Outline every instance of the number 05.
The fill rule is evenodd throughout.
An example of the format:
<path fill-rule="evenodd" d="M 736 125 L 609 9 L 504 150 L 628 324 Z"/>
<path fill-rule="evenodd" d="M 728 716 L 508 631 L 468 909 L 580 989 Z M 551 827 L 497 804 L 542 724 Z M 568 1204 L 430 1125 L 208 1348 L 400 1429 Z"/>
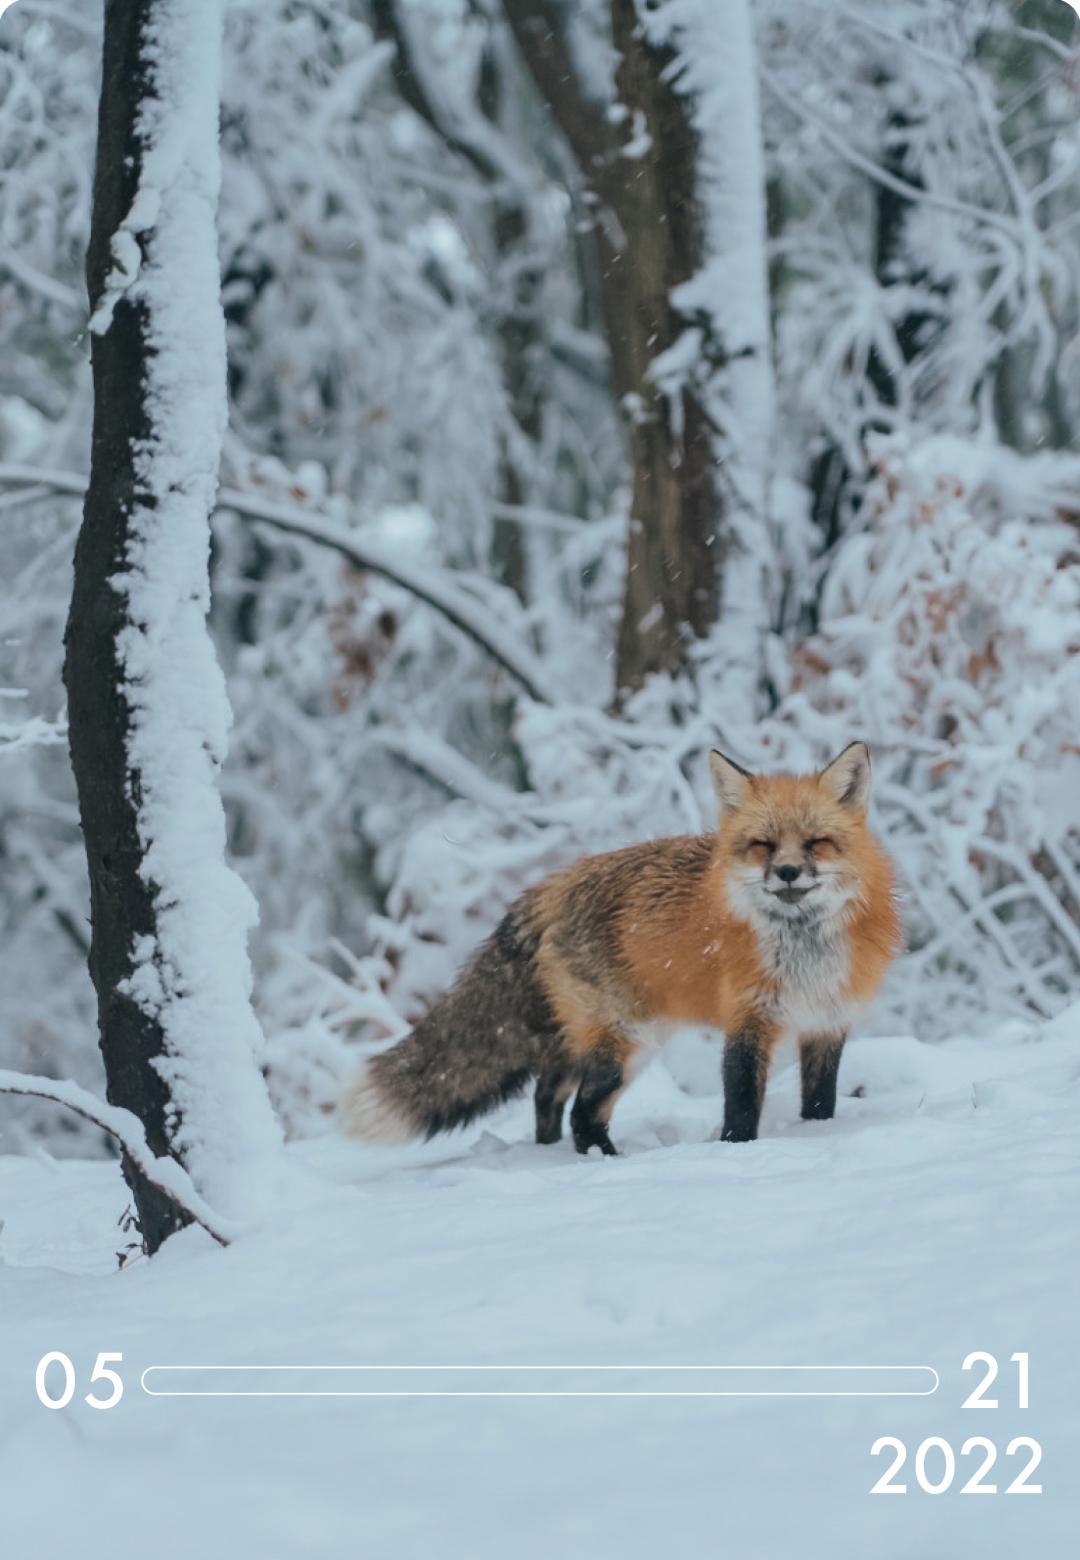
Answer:
<path fill-rule="evenodd" d="M 35 1374 L 35 1388 L 39 1401 L 46 1407 L 54 1410 L 66 1408 L 74 1396 L 76 1383 L 75 1368 L 69 1356 L 60 1351 L 51 1351 L 39 1360 Z M 99 1352 L 90 1378 L 91 1382 L 107 1381 L 111 1389 L 108 1396 L 100 1397 L 91 1391 L 85 1395 L 84 1402 L 94 1409 L 105 1410 L 115 1407 L 123 1397 L 124 1387 L 120 1374 L 109 1368 L 111 1362 L 122 1363 L 123 1355 L 119 1352 Z M 63 1375 L 63 1388 L 58 1397 L 51 1396 L 48 1390 L 47 1375 L 50 1366 L 55 1364 L 61 1367 Z"/>

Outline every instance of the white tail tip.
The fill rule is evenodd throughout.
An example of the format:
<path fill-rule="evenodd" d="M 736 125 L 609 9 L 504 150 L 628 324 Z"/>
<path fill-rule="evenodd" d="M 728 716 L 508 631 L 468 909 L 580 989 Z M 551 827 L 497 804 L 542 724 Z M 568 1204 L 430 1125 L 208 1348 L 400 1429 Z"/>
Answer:
<path fill-rule="evenodd" d="M 415 1129 L 401 1113 L 385 1098 L 376 1079 L 372 1076 L 369 1062 L 364 1062 L 350 1080 L 339 1103 L 338 1116 L 345 1136 L 379 1144 L 397 1144 L 412 1140 L 418 1135 Z"/>

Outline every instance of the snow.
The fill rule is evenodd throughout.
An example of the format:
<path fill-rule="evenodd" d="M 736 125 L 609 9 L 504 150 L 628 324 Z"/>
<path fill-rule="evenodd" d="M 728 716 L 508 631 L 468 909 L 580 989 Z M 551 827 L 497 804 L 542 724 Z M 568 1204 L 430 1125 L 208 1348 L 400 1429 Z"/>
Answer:
<path fill-rule="evenodd" d="M 122 294 L 145 308 L 149 338 L 146 379 L 149 432 L 135 459 L 139 487 L 125 569 L 113 582 L 126 598 L 129 623 L 117 642 L 131 717 L 128 760 L 138 776 L 138 829 L 144 848 L 139 872 L 155 889 L 156 933 L 136 939 L 127 991 L 163 1028 L 165 1053 L 158 1063 L 177 1113 L 170 1139 L 202 1193 L 225 1212 L 240 1215 L 256 1206 L 258 1184 L 281 1139 L 255 1060 L 263 1041 L 250 1001 L 252 980 L 245 942 L 258 910 L 248 887 L 225 863 L 225 819 L 215 779 L 225 756 L 230 712 L 222 674 L 207 631 L 209 526 L 226 423 L 224 322 L 220 302 L 215 217 L 220 174 L 217 134 L 222 16 L 220 0 L 157 0 L 142 45 L 154 90 L 143 98 L 139 117 L 140 182 L 124 226 L 113 240 L 114 267 L 90 328 L 106 332 Z"/>
<path fill-rule="evenodd" d="M 852 1558 L 1067 1556 L 1078 1517 L 1074 1294 L 1080 1275 L 1074 1229 L 1080 1158 L 1076 1134 L 1079 1010 L 1035 1033 L 1014 1027 L 930 1046 L 906 1037 L 856 1039 L 843 1059 L 839 1114 L 833 1123 L 798 1123 L 796 1073 L 782 1064 L 770 1087 L 762 1139 L 739 1148 L 706 1141 L 721 1112 L 713 1071 L 712 1093 L 684 1094 L 659 1065 L 637 1080 L 616 1110 L 617 1161 L 532 1145 L 526 1103 L 465 1136 L 410 1150 L 364 1151 L 332 1138 L 291 1148 L 310 1176 L 310 1202 L 222 1252 L 196 1229 L 172 1239 L 159 1257 L 113 1272 L 125 1192 L 114 1164 L 0 1158 L 0 1400 L 4 1401 L 5 1537 L 13 1553 L 145 1555 L 148 1533 L 163 1560 L 232 1550 L 273 1560 L 337 1556 L 585 1554 L 647 1560 L 664 1553 Z M 138 1390 L 142 1370 L 161 1363 L 426 1364 L 928 1364 L 942 1377 L 933 1397 L 882 1399 L 157 1399 Z M 1044 1447 L 1041 1497 L 928 1497 L 914 1486 L 910 1452 L 929 1436 L 989 1436 L 1002 1450 L 995 1476 L 1003 1487 L 1019 1466 L 1003 1449 L 1015 1435 L 1033 1435 Z M 34 1365 L 53 1348 L 71 1355 L 81 1381 L 71 1409 L 49 1413 L 34 1398 Z M 114 1411 L 96 1413 L 80 1404 L 91 1365 L 100 1350 L 122 1350 L 126 1396 Z M 882 1500 L 867 1493 L 886 1465 L 868 1453 L 881 1434 L 907 1439 L 909 1495 Z M 959 1367 L 972 1350 L 994 1352 L 1001 1364 L 995 1412 L 960 1407 L 979 1377 Z M 1030 1351 L 1030 1409 L 1018 1409 L 1008 1356 Z"/>

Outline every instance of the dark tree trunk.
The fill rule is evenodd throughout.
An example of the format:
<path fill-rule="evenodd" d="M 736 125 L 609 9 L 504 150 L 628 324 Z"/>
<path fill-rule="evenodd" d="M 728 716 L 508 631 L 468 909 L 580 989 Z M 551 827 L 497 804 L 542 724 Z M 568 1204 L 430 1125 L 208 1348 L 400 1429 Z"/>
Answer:
<path fill-rule="evenodd" d="M 125 602 L 109 581 L 125 568 L 131 514 L 151 500 L 139 487 L 134 452 L 152 429 L 143 389 L 149 324 L 145 308 L 122 296 L 108 330 L 91 338 L 94 405 L 90 481 L 75 555 L 73 596 L 67 625 L 64 677 L 68 695 L 71 752 L 88 860 L 91 901 L 90 973 L 97 993 L 100 1041 L 110 1103 L 131 1109 L 143 1123 L 149 1145 L 157 1156 L 170 1152 L 167 1121 L 170 1094 L 154 1063 L 165 1050 L 163 1028 L 119 988 L 132 972 L 132 950 L 138 937 L 153 935 L 156 926 L 153 888 L 139 876 L 143 850 L 137 823 L 138 773 L 133 771 L 128 748 L 131 714 L 126 698 L 117 641 L 126 624 Z M 87 262 L 88 288 L 92 309 L 101 297 L 110 268 L 112 238 L 130 209 L 141 174 L 142 150 L 136 128 L 140 102 L 153 89 L 143 48 L 144 32 L 157 0 L 107 0 L 92 223 Z M 144 1243 L 151 1253 L 188 1219 L 124 1155 L 123 1170 L 134 1197 Z"/>
<path fill-rule="evenodd" d="M 673 409 L 650 376 L 650 367 L 678 338 L 687 324 L 672 307 L 671 290 L 695 274 L 704 251 L 696 186 L 697 145 L 685 104 L 665 76 L 670 54 L 650 46 L 641 34 L 634 0 L 611 0 L 613 39 L 618 56 L 617 97 L 628 113 L 618 127 L 580 92 L 558 10 L 546 0 L 504 0 L 506 14 L 532 75 L 570 145 L 597 208 L 595 227 L 603 314 L 610 353 L 612 389 L 626 416 L 633 489 L 626 586 L 617 646 L 616 677 L 619 691 L 634 690 L 652 673 L 677 671 L 686 659 L 689 636 L 706 634 L 716 620 L 723 555 L 724 512 L 709 422 L 692 384 L 682 390 L 680 407 Z M 704 352 L 720 367 L 719 344 L 705 342 Z"/>
<path fill-rule="evenodd" d="M 640 157 L 619 159 L 613 166 L 609 197 L 624 236 L 620 250 L 601 226 L 603 294 L 615 394 L 622 405 L 632 408 L 628 421 L 633 484 L 626 582 L 616 655 L 618 689 L 634 689 L 651 673 L 677 671 L 686 658 L 687 635 L 705 636 L 716 621 L 719 595 L 721 508 L 711 430 L 703 408 L 691 385 L 683 389 L 679 430 L 669 402 L 649 376 L 650 364 L 675 342 L 686 326 L 672 305 L 672 290 L 693 275 L 701 263 L 703 247 L 695 185 L 697 148 L 685 104 L 664 76 L 672 57 L 649 46 L 642 37 L 633 0 L 612 0 L 613 37 L 621 60 L 615 77 L 619 101 L 640 118 L 650 142 Z"/>

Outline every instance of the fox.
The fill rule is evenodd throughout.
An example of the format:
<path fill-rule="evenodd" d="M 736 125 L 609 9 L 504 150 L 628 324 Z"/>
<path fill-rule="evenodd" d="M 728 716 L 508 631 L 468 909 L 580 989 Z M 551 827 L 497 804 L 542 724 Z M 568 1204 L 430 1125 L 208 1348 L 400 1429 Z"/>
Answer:
<path fill-rule="evenodd" d="M 609 1129 L 614 1107 L 659 1036 L 681 1024 L 722 1030 L 723 1143 L 746 1143 L 757 1137 L 772 1054 L 785 1035 L 798 1041 L 803 1120 L 829 1120 L 835 1113 L 839 1062 L 853 1019 L 872 1001 L 900 945 L 895 878 L 889 857 L 868 826 L 871 760 L 865 743 L 852 742 L 823 770 L 808 775 L 752 773 L 716 750 L 708 759 L 719 819 L 714 833 L 659 839 L 587 857 L 547 877 L 518 897 L 451 986 L 398 1044 L 366 1060 L 347 1085 L 339 1107 L 344 1135 L 379 1143 L 428 1138 L 464 1126 L 535 1084 L 536 1141 L 547 1145 L 561 1140 L 565 1104 L 574 1095 L 569 1125 L 577 1152 L 616 1155 Z"/>

